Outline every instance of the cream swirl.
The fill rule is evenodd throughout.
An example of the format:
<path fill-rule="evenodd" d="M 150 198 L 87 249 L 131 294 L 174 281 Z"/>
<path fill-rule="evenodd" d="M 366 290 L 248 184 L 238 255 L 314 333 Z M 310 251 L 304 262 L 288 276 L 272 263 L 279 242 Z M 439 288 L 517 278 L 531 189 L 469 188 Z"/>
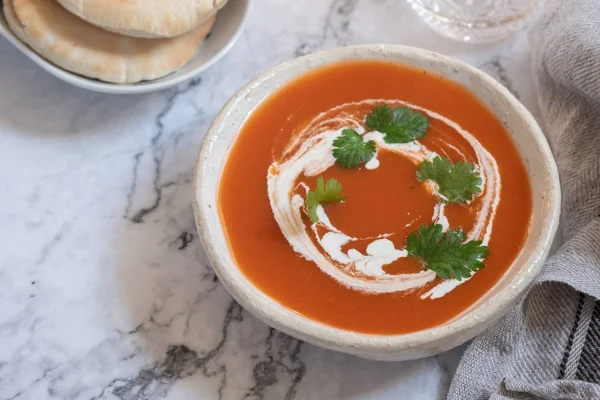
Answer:
<path fill-rule="evenodd" d="M 396 249 L 393 242 L 387 238 L 394 233 L 385 233 L 372 238 L 355 238 L 347 235 L 332 225 L 323 208 L 319 206 L 317 212 L 319 220 L 308 229 L 302 219 L 304 198 L 295 192 L 299 176 L 315 176 L 321 174 L 336 162 L 332 154 L 333 142 L 344 128 L 352 128 L 362 135 L 364 140 L 374 140 L 379 151 L 388 151 L 407 158 L 417 166 L 425 160 L 431 160 L 439 155 L 417 141 L 403 144 L 389 144 L 384 141 L 385 135 L 376 131 L 365 133 L 359 118 L 349 110 L 359 107 L 372 106 L 385 103 L 395 106 L 405 105 L 447 125 L 465 139 L 476 154 L 475 167 L 482 179 L 481 206 L 477 211 L 474 227 L 467 233 L 467 240 L 481 240 L 487 245 L 491 236 L 500 193 L 501 183 L 497 164 L 494 158 L 475 137 L 452 121 L 430 110 L 398 100 L 373 100 L 340 105 L 321 114 L 294 136 L 286 148 L 281 159 L 272 163 L 267 173 L 268 194 L 273 214 L 283 234 L 295 252 L 314 263 L 325 273 L 340 283 L 352 289 L 370 293 L 386 293 L 407 291 L 423 287 L 436 278 L 434 271 L 426 270 L 417 273 L 387 274 L 382 267 L 408 255 L 405 249 Z M 438 284 L 420 297 L 424 298 L 439 298 L 465 281 L 448 280 Z M 445 204 L 440 200 L 433 211 L 433 222 L 441 224 L 446 231 L 449 225 L 444 212 Z M 353 248 L 343 252 L 343 246 L 362 240 L 370 240 L 364 254 Z M 376 155 L 364 166 L 368 169 L 376 169 L 380 162 Z M 440 197 L 435 184 L 425 183 L 432 195 Z M 449 144 L 464 159 L 464 154 Z M 301 183 L 307 192 L 309 187 Z"/>

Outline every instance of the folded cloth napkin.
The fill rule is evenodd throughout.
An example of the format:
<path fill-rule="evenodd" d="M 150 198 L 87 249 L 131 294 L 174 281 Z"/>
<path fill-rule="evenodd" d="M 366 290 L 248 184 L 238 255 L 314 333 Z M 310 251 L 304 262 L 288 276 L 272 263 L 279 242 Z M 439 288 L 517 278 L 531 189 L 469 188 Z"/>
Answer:
<path fill-rule="evenodd" d="M 449 399 L 471 400 L 486 399 L 600 399 L 600 276 L 600 0 L 554 0 L 547 4 L 543 14 L 531 30 L 530 36 L 533 53 L 533 70 L 544 122 L 554 150 L 561 179 L 563 197 L 562 214 L 566 244 L 546 263 L 539 278 L 511 313 L 473 341 L 464 355 L 450 388 Z"/>

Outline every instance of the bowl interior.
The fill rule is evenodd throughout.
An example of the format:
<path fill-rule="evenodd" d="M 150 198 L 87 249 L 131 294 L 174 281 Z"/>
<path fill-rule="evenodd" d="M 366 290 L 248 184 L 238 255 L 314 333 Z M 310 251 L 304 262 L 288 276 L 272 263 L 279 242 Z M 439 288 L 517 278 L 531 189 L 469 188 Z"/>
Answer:
<path fill-rule="evenodd" d="M 105 82 L 75 74 L 56 66 L 39 55 L 14 35 L 10 29 L 3 13 L 0 0 L 0 34 L 8 40 L 18 49 L 38 65 L 53 75 L 69 83 L 83 88 L 100 92 L 113 93 L 145 93 L 165 89 L 192 78 L 208 68 L 221 58 L 233 45 L 241 33 L 247 17 L 249 6 L 249 0 L 230 0 L 218 13 L 214 26 L 210 34 L 203 42 L 194 58 L 181 68 L 173 73 L 159 79 L 131 84 L 121 84 Z"/>
<path fill-rule="evenodd" d="M 472 338 L 499 317 L 503 315 L 539 272 L 548 252 L 556 231 L 559 217 L 560 194 L 557 170 L 546 140 L 538 125 L 524 106 L 501 85 L 484 73 L 454 59 L 424 50 L 400 46 L 356 46 L 317 53 L 285 63 L 257 77 L 235 95 L 216 118 L 208 132 L 202 147 L 195 181 L 195 212 L 198 229 L 216 272 L 232 295 L 253 314 L 275 328 L 317 345 L 374 359 L 397 360 L 428 356 L 454 347 Z M 512 138 L 526 166 L 532 189 L 533 211 L 529 234 L 520 254 L 498 283 L 485 295 L 461 314 L 440 326 L 414 333 L 398 335 L 369 335 L 340 330 L 303 317 L 283 307 L 254 287 L 237 268 L 229 252 L 224 231 L 216 211 L 219 178 L 229 151 L 241 127 L 252 110 L 270 94 L 295 78 L 319 66 L 341 61 L 359 59 L 384 60 L 434 72 L 462 84 L 483 101 L 504 124 Z"/>

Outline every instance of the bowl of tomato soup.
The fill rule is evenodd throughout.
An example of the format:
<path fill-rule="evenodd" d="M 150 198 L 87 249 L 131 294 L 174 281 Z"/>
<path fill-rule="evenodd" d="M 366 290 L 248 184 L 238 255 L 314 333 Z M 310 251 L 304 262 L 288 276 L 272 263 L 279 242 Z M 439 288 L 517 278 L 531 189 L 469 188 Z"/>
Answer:
<path fill-rule="evenodd" d="M 560 193 L 557 170 L 545 137 L 531 114 L 506 88 L 481 71 L 452 58 L 412 47 L 373 45 L 340 48 L 302 57 L 279 65 L 250 81 L 225 105 L 208 130 L 201 149 L 195 176 L 194 209 L 198 231 L 217 276 L 235 299 L 252 314 L 274 328 L 316 345 L 377 360 L 403 360 L 430 356 L 466 342 L 506 313 L 538 274 L 550 248 L 559 221 Z"/>

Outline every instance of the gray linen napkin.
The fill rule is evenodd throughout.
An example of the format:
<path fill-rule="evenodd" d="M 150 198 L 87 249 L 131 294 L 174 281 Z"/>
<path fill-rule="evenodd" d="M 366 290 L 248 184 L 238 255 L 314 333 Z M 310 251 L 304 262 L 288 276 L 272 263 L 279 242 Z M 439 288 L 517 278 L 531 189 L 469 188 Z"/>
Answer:
<path fill-rule="evenodd" d="M 534 55 L 534 74 L 544 121 L 554 149 L 562 184 L 564 236 L 567 241 L 557 254 L 548 260 L 540 276 L 514 310 L 505 318 L 474 340 L 464 355 L 450 389 L 449 399 L 600 399 L 600 276 L 600 0 L 553 0 L 546 7 L 542 16 L 532 28 L 530 36 Z"/>

